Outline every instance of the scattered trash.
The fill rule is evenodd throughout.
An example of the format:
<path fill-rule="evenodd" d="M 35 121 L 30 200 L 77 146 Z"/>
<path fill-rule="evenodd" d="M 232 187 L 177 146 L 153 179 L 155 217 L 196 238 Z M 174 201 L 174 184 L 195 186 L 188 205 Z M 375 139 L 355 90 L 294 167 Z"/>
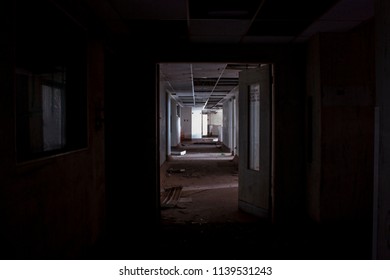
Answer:
<path fill-rule="evenodd" d="M 174 155 L 185 155 L 186 154 L 186 150 L 181 150 L 183 151 L 171 151 L 171 154 Z"/>
<path fill-rule="evenodd" d="M 182 188 L 182 186 L 178 186 L 176 187 L 166 188 L 160 195 L 160 200 L 161 208 L 168 208 L 175 207 L 179 200 L 181 194 Z"/>
<path fill-rule="evenodd" d="M 184 173 L 186 170 L 183 168 L 178 169 L 172 168 L 170 168 L 166 171 L 169 173 Z"/>

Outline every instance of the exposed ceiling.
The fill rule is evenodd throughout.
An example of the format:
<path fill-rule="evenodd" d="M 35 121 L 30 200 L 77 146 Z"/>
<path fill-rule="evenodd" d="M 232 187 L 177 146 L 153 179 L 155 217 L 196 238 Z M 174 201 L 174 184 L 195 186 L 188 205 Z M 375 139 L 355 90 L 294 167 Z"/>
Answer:
<path fill-rule="evenodd" d="M 216 63 L 215 63 L 165 63 L 160 65 L 160 80 L 166 83 L 167 89 L 175 100 L 183 107 L 199 107 L 208 110 L 218 109 L 222 108 L 224 102 L 231 97 L 234 93 L 238 91 L 238 80 L 239 72 L 244 69 L 257 68 L 259 64 Z"/>
<path fill-rule="evenodd" d="M 305 42 L 309 37 L 319 32 L 335 32 L 346 31 L 373 17 L 374 13 L 374 0 L 244 0 L 85 0 L 110 31 L 119 36 L 125 36 L 130 34 L 142 38 L 156 38 L 156 40 L 168 40 L 176 42 L 192 42 L 204 44 L 214 43 L 237 44 L 261 44 L 274 43 L 281 44 Z M 245 65 L 202 63 L 177 63 L 161 65 L 160 71 L 175 97 L 183 106 L 196 106 L 208 108 L 215 108 L 220 107 L 224 98 L 229 98 L 229 94 L 237 87 L 239 69 L 232 68 L 253 67 L 253 65 Z"/>

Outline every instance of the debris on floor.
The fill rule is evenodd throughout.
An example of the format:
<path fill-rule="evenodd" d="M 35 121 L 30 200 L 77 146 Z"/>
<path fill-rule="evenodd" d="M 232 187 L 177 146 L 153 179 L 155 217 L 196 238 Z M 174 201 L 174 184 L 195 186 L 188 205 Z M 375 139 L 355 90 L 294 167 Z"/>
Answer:
<path fill-rule="evenodd" d="M 190 197 L 181 197 L 178 202 L 181 203 L 188 203 L 192 202 L 192 198 Z"/>
<path fill-rule="evenodd" d="M 171 151 L 171 154 L 174 155 L 185 155 L 186 154 L 186 150 L 181 150 L 183 151 Z"/>
<path fill-rule="evenodd" d="M 167 171 L 167 173 L 183 173 L 187 170 L 183 168 L 177 169 L 173 168 L 169 168 Z"/>
<path fill-rule="evenodd" d="M 181 192 L 183 187 L 181 186 L 176 186 L 174 187 L 166 188 L 160 195 L 160 201 L 161 207 L 162 209 L 167 208 L 171 208 L 176 206 L 180 198 Z"/>

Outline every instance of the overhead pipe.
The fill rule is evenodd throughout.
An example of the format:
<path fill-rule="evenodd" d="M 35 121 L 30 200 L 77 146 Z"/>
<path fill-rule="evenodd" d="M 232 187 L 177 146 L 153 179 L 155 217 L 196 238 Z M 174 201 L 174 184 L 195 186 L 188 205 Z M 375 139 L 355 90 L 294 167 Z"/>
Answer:
<path fill-rule="evenodd" d="M 196 102 L 195 95 L 194 82 L 194 78 L 193 71 L 192 62 L 190 65 L 191 84 L 192 88 L 193 101 L 193 105 L 195 108 Z"/>
<path fill-rule="evenodd" d="M 204 108 L 206 107 L 210 98 L 218 84 L 227 66 L 227 64 L 225 64 L 225 66 L 221 72 L 211 92 L 209 96 L 209 97 L 205 103 Z"/>

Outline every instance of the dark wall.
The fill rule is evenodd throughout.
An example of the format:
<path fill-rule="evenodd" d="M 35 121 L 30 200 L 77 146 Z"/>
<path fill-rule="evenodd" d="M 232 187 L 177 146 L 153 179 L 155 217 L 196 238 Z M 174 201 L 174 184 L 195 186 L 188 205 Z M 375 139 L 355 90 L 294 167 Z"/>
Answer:
<path fill-rule="evenodd" d="M 374 131 L 375 81 L 375 56 L 374 28 L 373 21 L 369 21 L 348 32 L 342 33 L 323 33 L 312 38 L 310 46 L 308 68 L 311 72 L 308 77 L 313 78 L 307 80 L 309 95 L 312 99 L 312 120 L 307 122 L 312 142 L 310 146 L 312 158 L 308 170 L 309 213 L 320 225 L 329 228 L 328 237 L 335 236 L 346 247 L 358 254 L 370 255 L 372 224 L 374 169 Z"/>
<path fill-rule="evenodd" d="M 285 225 L 296 224 L 304 221 L 306 217 L 305 204 L 305 147 L 306 143 L 305 134 L 305 89 L 305 48 L 302 46 L 301 48 L 287 49 L 277 61 L 275 65 L 275 72 L 274 115 L 274 190 L 274 216 L 275 222 Z"/>
<path fill-rule="evenodd" d="M 324 34 L 320 36 L 320 42 L 322 97 L 322 108 L 321 112 L 322 126 L 322 180 L 321 217 L 323 221 L 331 220 L 350 221 L 358 222 L 362 226 L 370 228 L 372 216 L 373 174 L 374 128 L 375 85 L 374 56 L 374 26 L 372 21 L 346 34 Z"/>
<path fill-rule="evenodd" d="M 275 205 L 280 222 L 291 213 L 303 215 L 302 211 L 304 196 L 304 150 L 303 146 L 304 100 L 304 72 L 302 58 L 302 47 L 290 52 L 283 48 L 272 46 L 221 46 L 217 45 L 201 46 L 181 45 L 160 47 L 154 40 L 142 40 L 135 36 L 127 41 L 121 42 L 115 50 L 107 53 L 106 63 L 106 158 L 109 231 L 114 235 L 123 237 L 120 242 L 131 242 L 135 237 L 143 244 L 142 248 L 149 248 L 153 243 L 149 237 L 159 219 L 158 197 L 159 183 L 159 129 L 157 84 L 156 63 L 163 62 L 246 62 L 276 62 L 276 115 L 275 121 L 276 131 L 276 184 Z M 137 251 L 138 256 L 142 256 L 143 251 Z"/>
<path fill-rule="evenodd" d="M 159 137 L 166 137 L 159 131 L 157 62 L 261 62 L 274 64 L 274 166 L 273 213 L 275 223 L 290 224 L 305 219 L 306 179 L 305 173 L 308 141 L 305 130 L 306 94 L 305 71 L 306 45 L 208 45 L 186 44 L 179 40 L 167 40 L 164 34 L 149 37 L 134 26 L 127 38 L 110 37 L 109 47 L 101 42 L 98 22 L 88 26 L 89 15 L 73 1 L 61 0 L 56 1 L 2 1 L 0 12 L 0 35 L 6 39 L 0 41 L 0 218 L 2 228 L 0 232 L 1 258 L 78 258 L 105 233 L 115 248 L 110 248 L 116 253 L 135 244 L 139 250 L 124 253 L 126 257 L 130 253 L 140 260 L 159 238 L 150 238 L 159 222 L 159 172 L 160 164 Z M 324 34 L 319 40 L 318 58 L 321 62 L 320 83 L 324 86 L 323 107 L 321 111 L 324 136 L 321 140 L 321 184 L 318 205 L 320 219 L 329 220 L 346 217 L 370 223 L 372 191 L 372 142 L 374 90 L 372 26 L 369 24 L 346 35 Z M 20 35 L 15 27 L 33 24 L 39 11 L 44 13 L 48 7 L 64 19 L 47 29 L 60 32 L 80 17 L 85 17 L 76 23 L 86 35 L 86 82 L 87 145 L 78 150 L 24 162 L 17 162 L 15 103 L 15 65 L 20 57 L 16 47 L 16 38 Z M 27 60 L 38 61 L 36 42 L 32 36 L 31 47 L 27 46 Z M 18 3 L 28 17 L 15 18 L 14 3 Z M 358 98 L 343 99 L 342 95 L 350 93 Z M 83 48 L 81 44 L 68 41 L 72 47 Z M 103 257 L 121 257 L 117 254 Z M 66 43 L 61 50 L 67 52 Z M 328 91 L 335 96 L 326 95 Z M 61 9 L 54 2 L 60 3 Z"/>
<path fill-rule="evenodd" d="M 157 128 L 158 124 L 157 105 L 157 74 L 155 62 L 150 59 L 150 54 L 134 47 L 114 52 L 107 52 L 105 106 L 106 144 L 107 195 L 108 207 L 108 233 L 112 241 L 119 240 L 126 242 L 134 242 L 134 238 L 146 246 L 145 239 L 156 226 L 159 216 L 158 204 L 159 200 L 159 171 L 159 146 Z"/>
<path fill-rule="evenodd" d="M 103 107 L 104 71 L 104 61 L 102 44 L 86 35 L 86 44 L 72 42 L 70 45 L 86 49 L 85 89 L 87 100 L 83 110 L 88 114 L 87 131 L 88 139 L 85 147 L 50 156 L 27 161 L 18 161 L 15 134 L 16 127 L 15 114 L 15 75 L 14 68 L 21 52 L 16 51 L 16 38 L 20 35 L 14 24 L 21 26 L 34 24 L 33 21 L 15 16 L 14 1 L 5 1 L 2 5 L 0 18 L 6 20 L 6 24 L 1 24 L 1 34 L 8 40 L 2 40 L 0 47 L 1 58 L 0 71 L 0 159 L 0 213 L 1 229 L 0 233 L 1 259 L 79 258 L 83 256 L 89 247 L 93 246 L 102 235 L 104 228 L 105 204 L 104 139 L 104 127 L 96 126 L 98 117 L 96 108 Z M 51 6 L 52 15 L 65 20 L 51 26 L 59 32 L 74 24 L 63 12 Z M 34 2 L 36 6 L 24 6 L 24 1 L 18 1 L 18 9 L 28 9 L 32 17 L 38 13 L 41 2 Z M 33 54 L 26 58 L 39 61 Z M 32 40 L 30 44 L 35 46 L 40 43 Z M 42 1 L 43 5 L 51 5 L 47 1 Z"/>

